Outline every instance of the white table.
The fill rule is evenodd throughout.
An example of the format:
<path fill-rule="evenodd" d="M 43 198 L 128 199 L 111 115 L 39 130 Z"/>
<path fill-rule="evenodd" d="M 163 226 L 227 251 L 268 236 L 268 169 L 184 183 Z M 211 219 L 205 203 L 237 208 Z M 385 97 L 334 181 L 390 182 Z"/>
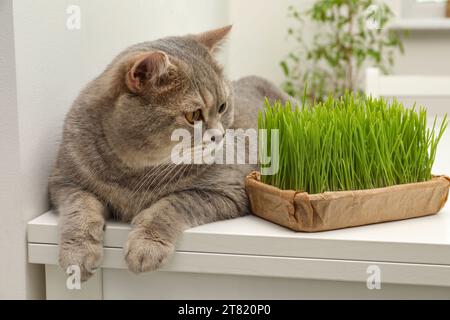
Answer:
<path fill-rule="evenodd" d="M 57 216 L 49 212 L 31 221 L 28 227 L 28 248 L 29 262 L 46 265 L 47 298 L 75 298 L 112 299 L 125 298 L 194 299 L 237 298 L 261 299 L 334 298 L 450 298 L 450 203 L 438 215 L 408 220 L 319 233 L 297 233 L 252 216 L 200 226 L 186 231 L 179 241 L 174 256 L 162 270 L 148 274 L 134 275 L 127 271 L 122 249 L 130 229 L 129 225 L 113 222 L 108 223 L 105 234 L 103 266 L 80 290 L 66 290 L 66 275 L 57 265 L 58 245 Z M 450 132 L 447 132 L 442 141 L 434 168 L 435 173 L 450 173 Z M 367 269 L 374 265 L 379 268 L 381 277 L 381 289 L 368 290 L 366 283 L 368 276 Z"/>

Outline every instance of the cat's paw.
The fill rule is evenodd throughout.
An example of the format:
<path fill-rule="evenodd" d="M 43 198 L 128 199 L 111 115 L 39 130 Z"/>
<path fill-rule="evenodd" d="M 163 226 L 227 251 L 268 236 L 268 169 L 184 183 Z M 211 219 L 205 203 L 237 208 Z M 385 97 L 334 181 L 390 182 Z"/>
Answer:
<path fill-rule="evenodd" d="M 162 239 L 143 229 L 135 229 L 130 232 L 124 249 L 125 257 L 129 270 L 135 273 L 146 272 L 155 270 L 167 262 L 168 259 L 174 251 L 174 245 L 168 241 Z"/>
<path fill-rule="evenodd" d="M 78 266 L 80 270 L 81 281 L 87 281 L 101 265 L 103 254 L 103 250 L 102 243 L 97 241 L 84 240 L 80 241 L 64 241 L 60 244 L 59 259 L 59 264 L 66 273 L 68 267 L 73 266 Z"/>

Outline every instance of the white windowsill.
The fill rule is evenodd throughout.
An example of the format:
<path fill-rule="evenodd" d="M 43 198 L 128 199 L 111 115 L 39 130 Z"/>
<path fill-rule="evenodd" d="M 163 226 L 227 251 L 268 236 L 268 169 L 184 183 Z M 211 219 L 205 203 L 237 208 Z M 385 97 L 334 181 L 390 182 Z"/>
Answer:
<path fill-rule="evenodd" d="M 404 18 L 402 19 L 398 19 L 392 22 L 390 26 L 391 29 L 404 30 L 450 30 L 450 18 L 446 18 L 424 19 L 410 19 Z"/>

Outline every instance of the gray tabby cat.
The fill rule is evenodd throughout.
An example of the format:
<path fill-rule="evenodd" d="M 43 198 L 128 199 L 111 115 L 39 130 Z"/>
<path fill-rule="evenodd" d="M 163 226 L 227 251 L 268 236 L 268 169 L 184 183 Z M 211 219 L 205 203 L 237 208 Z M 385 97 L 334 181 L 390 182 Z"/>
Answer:
<path fill-rule="evenodd" d="M 79 265 L 83 281 L 87 280 L 102 262 L 102 241 L 106 218 L 112 217 L 132 223 L 132 230 L 124 247 L 125 258 L 130 270 L 136 273 L 154 270 L 164 264 L 173 251 L 177 238 L 184 229 L 211 222 L 246 215 L 249 210 L 243 183 L 244 177 L 252 169 L 247 165 L 176 165 L 170 162 L 171 150 L 176 142 L 171 141 L 171 134 L 177 127 L 193 131 L 193 121 L 203 121 L 205 128 L 215 128 L 222 131 L 227 128 L 256 128 L 257 109 L 262 106 L 264 98 L 284 100 L 288 97 L 268 81 L 255 77 L 247 77 L 230 84 L 224 77 L 221 68 L 213 58 L 213 54 L 230 30 L 230 26 L 201 34 L 167 38 L 135 45 L 120 53 L 105 70 L 83 90 L 73 104 L 65 120 L 63 137 L 55 167 L 49 179 L 51 202 L 60 215 L 60 242 L 59 263 L 65 269 L 70 265 Z"/>

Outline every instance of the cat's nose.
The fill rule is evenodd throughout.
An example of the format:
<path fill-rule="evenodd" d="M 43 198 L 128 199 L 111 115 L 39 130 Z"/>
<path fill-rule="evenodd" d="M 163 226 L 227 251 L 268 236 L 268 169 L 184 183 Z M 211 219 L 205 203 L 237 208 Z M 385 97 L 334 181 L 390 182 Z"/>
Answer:
<path fill-rule="evenodd" d="M 219 122 L 215 122 L 217 123 L 210 124 L 207 129 L 204 136 L 204 141 L 207 142 L 219 143 L 223 140 L 225 135 L 225 131 L 221 123 Z"/>
<path fill-rule="evenodd" d="M 220 143 L 223 139 L 225 137 L 225 133 L 222 133 L 222 135 L 215 135 L 211 136 L 211 141 L 216 143 Z"/>

